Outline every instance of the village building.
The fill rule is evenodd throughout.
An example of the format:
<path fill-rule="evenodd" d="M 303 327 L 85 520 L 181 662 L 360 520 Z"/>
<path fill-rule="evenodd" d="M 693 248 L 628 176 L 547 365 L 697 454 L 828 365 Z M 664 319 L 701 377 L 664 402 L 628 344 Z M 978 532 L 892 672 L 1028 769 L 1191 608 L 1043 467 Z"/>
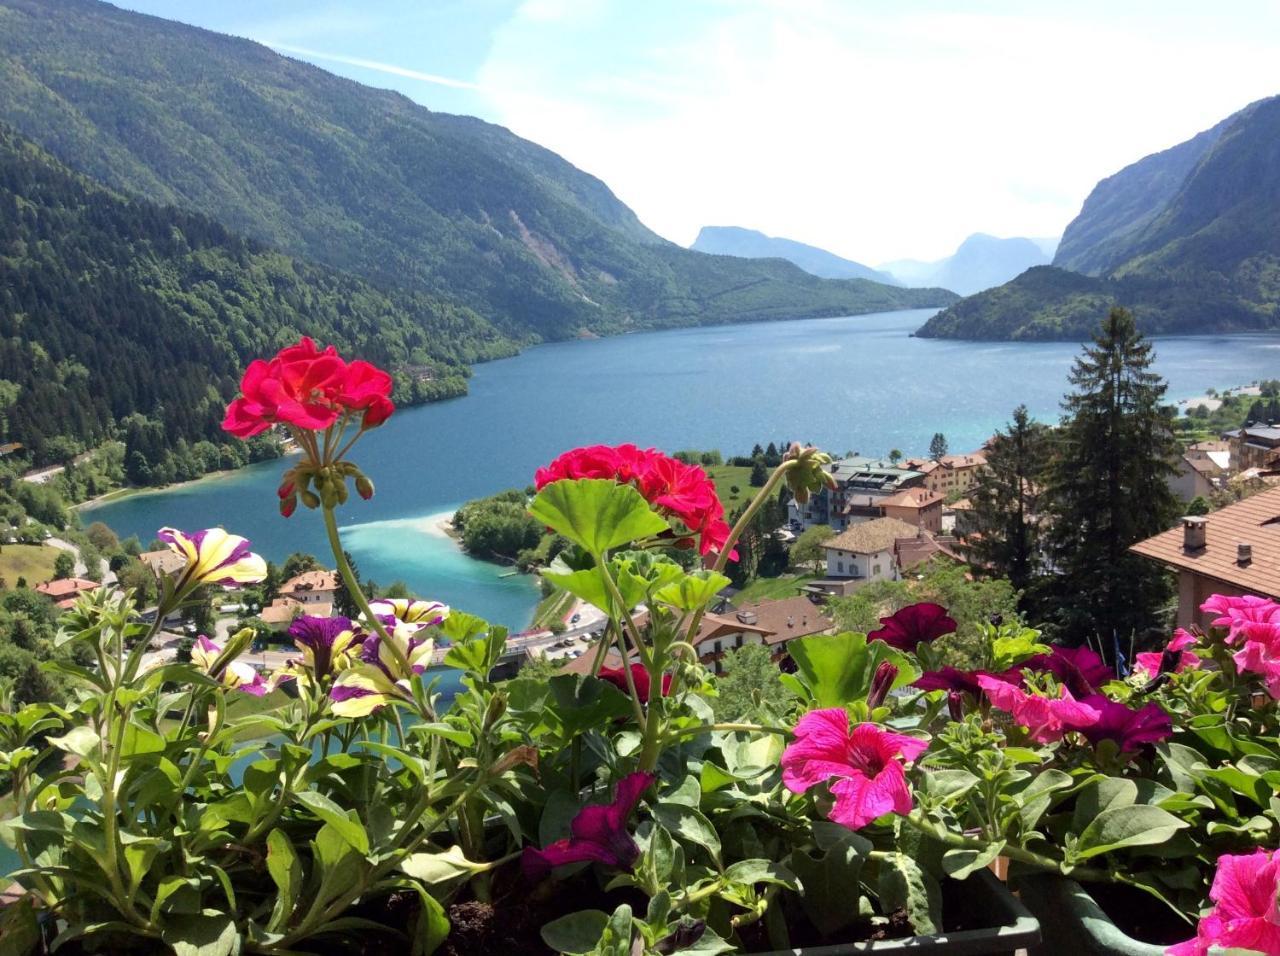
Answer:
<path fill-rule="evenodd" d="M 986 465 L 986 453 L 980 450 L 969 453 L 943 456 L 937 459 L 910 458 L 903 461 L 903 467 L 925 474 L 924 487 L 944 497 L 966 494 L 976 483 L 982 468 Z"/>
<path fill-rule="evenodd" d="M 721 673 L 725 654 L 750 644 L 762 645 L 769 648 L 773 659 L 780 662 L 786 655 L 786 643 L 797 638 L 830 632 L 835 624 L 810 597 L 804 596 L 747 603 L 719 614 L 709 612 L 705 614 L 692 641 L 701 662 L 715 673 Z M 594 661 L 594 653 L 589 651 L 567 663 L 563 672 L 588 674 Z M 605 666 L 616 668 L 621 666 L 621 656 L 614 650 L 606 655 Z"/>
<path fill-rule="evenodd" d="M 1210 617 L 1201 613 L 1200 606 L 1212 594 L 1238 596 L 1246 593 L 1280 600 L 1280 491 L 1279 487 L 1269 489 L 1207 515 L 1183 517 L 1180 526 L 1135 544 L 1130 550 L 1174 570 L 1178 577 L 1178 626 L 1208 625 Z"/>
<path fill-rule="evenodd" d="M 1280 428 L 1273 424 L 1264 426 L 1260 425 L 1249 425 L 1230 435 L 1228 439 L 1232 463 L 1236 471 L 1243 471 L 1256 468 L 1265 470 L 1274 463 L 1280 460 Z"/>
<path fill-rule="evenodd" d="M 904 489 L 879 501 L 879 507 L 884 517 L 896 518 L 932 534 L 940 534 L 942 530 L 944 496 L 924 487 L 904 488 Z"/>
<path fill-rule="evenodd" d="M 186 564 L 186 558 L 169 548 L 143 552 L 138 558 L 145 564 L 158 576 L 168 576 L 174 574 L 184 568 Z"/>
<path fill-rule="evenodd" d="M 47 581 L 36 585 L 35 590 L 53 601 L 58 608 L 64 610 L 71 608 L 80 596 L 94 591 L 103 586 L 100 583 L 76 577 Z"/>
<path fill-rule="evenodd" d="M 851 525 L 884 517 L 884 501 L 905 489 L 924 487 L 925 476 L 920 472 L 894 466 L 886 460 L 855 456 L 832 462 L 825 468 L 835 481 L 835 490 L 824 488 L 813 494 L 803 506 L 793 499 L 788 506 L 788 521 L 793 530 L 800 531 L 816 525 L 826 525 L 841 532 Z"/>
<path fill-rule="evenodd" d="M 1167 482 L 1171 492 L 1181 501 L 1189 502 L 1198 497 L 1207 498 L 1224 483 L 1228 476 L 1228 472 L 1219 466 L 1214 459 L 1207 457 L 1193 457 L 1189 454 L 1183 456 L 1176 465 L 1176 473 L 1168 477 Z"/>
<path fill-rule="evenodd" d="M 302 614 L 319 617 L 332 616 L 339 586 L 339 577 L 337 571 L 317 570 L 302 573 L 288 580 L 280 588 L 277 596 L 259 615 L 263 621 L 275 629 L 287 628 L 296 617 Z"/>

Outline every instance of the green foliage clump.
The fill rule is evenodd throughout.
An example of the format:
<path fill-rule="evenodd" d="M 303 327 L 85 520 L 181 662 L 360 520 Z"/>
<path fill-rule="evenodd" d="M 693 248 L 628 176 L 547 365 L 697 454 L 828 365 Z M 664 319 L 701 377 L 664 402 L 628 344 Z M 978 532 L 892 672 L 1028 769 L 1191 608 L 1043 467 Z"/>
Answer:
<path fill-rule="evenodd" d="M 491 559 L 500 557 L 514 561 L 524 552 L 538 548 L 544 537 L 544 527 L 527 513 L 527 494 L 523 490 L 512 489 L 490 497 L 469 502 L 456 512 L 453 519 L 453 525 L 468 552 L 478 557 Z"/>

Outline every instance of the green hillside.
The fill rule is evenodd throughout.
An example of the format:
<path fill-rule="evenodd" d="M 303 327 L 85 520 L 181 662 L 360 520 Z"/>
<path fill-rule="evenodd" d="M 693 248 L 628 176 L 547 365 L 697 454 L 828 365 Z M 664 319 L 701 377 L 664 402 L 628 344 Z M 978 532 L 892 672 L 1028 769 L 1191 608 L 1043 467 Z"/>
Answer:
<path fill-rule="evenodd" d="M 1280 329 L 1280 97 L 1259 101 L 1182 145 L 1145 159 L 1099 184 L 1065 234 L 1054 264 L 1074 268 L 1035 269 L 1002 286 L 961 301 L 933 317 L 918 334 L 929 336 L 971 338 L 1083 338 L 1113 303 L 1131 308 L 1145 333 L 1190 333 Z"/>
<path fill-rule="evenodd" d="M 947 304 L 955 298 L 942 290 L 904 290 L 868 282 L 819 280 L 784 262 L 703 256 L 659 239 L 599 181 L 549 151 L 477 119 L 432 112 L 395 93 L 372 89 L 276 54 L 254 43 L 123 10 L 92 0 L 0 0 L 0 118 L 74 168 L 114 188 L 204 213 L 243 233 L 288 252 L 372 279 L 453 298 L 519 337 L 548 338 L 712 322 L 843 314 Z"/>
<path fill-rule="evenodd" d="M 517 344 L 471 311 L 422 293 L 378 290 L 367 281 L 300 261 L 239 237 L 207 217 L 117 195 L 66 169 L 37 146 L 0 127 L 0 353 L 0 438 L 24 443 L 40 461 L 51 438 L 62 435 L 88 445 L 115 435 L 127 418 L 139 413 L 157 424 L 162 446 L 203 439 L 222 440 L 219 421 L 246 362 L 309 333 L 348 352 L 400 370 L 400 401 L 417 401 L 465 392 L 468 363 L 514 353 Z"/>

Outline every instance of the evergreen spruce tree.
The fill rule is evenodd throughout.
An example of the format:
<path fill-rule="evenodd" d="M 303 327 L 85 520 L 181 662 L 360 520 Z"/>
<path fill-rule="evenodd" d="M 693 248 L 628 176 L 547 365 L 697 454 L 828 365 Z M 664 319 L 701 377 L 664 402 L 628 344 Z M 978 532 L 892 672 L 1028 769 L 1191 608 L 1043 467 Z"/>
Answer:
<path fill-rule="evenodd" d="M 1041 571 L 1043 563 L 1039 500 L 1043 484 L 1043 477 L 1050 455 L 1049 430 L 1044 424 L 1031 420 L 1026 407 L 1021 405 L 1014 410 L 1012 422 L 994 437 L 987 449 L 986 464 L 970 494 L 971 510 L 964 514 L 961 530 L 966 536 L 965 549 L 972 557 L 975 564 L 991 576 L 1006 578 L 1020 591 L 1024 590 Z"/>
<path fill-rule="evenodd" d="M 1074 390 L 1064 399 L 1064 417 L 1056 439 L 1057 452 L 1048 474 L 1047 493 L 1052 522 L 1048 543 L 1054 568 L 1055 615 L 1065 637 L 1077 643 L 1093 638 L 1109 650 L 1117 639 L 1126 647 L 1131 635 L 1156 623 L 1156 613 L 1169 596 L 1168 576 L 1158 565 L 1128 552 L 1131 544 L 1167 529 L 1180 511 L 1166 480 L 1175 470 L 1179 447 L 1172 430 L 1173 413 L 1162 404 L 1167 385 L 1151 370 L 1152 347 L 1140 334 L 1129 311 L 1113 307 L 1095 339 L 1077 359 L 1069 378 Z"/>
<path fill-rule="evenodd" d="M 944 433 L 935 433 L 931 441 L 929 450 L 930 458 L 934 460 L 940 459 L 948 454 L 948 443 Z"/>

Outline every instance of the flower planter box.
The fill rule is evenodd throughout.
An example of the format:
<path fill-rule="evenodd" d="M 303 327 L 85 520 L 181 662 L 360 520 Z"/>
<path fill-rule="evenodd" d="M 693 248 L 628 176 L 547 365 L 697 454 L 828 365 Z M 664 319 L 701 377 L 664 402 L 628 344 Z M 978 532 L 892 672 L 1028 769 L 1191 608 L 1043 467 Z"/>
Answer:
<path fill-rule="evenodd" d="M 948 909 L 955 908 L 966 913 L 966 922 L 978 926 L 934 935 L 805 947 L 755 954 L 751 956 L 842 956 L 867 953 L 881 954 L 926 952 L 943 956 L 1011 956 L 1021 949 L 1034 949 L 1041 941 L 1041 924 L 991 872 L 983 870 L 962 881 L 949 881 L 945 888 L 944 919 Z"/>
<path fill-rule="evenodd" d="M 1052 941 L 1030 948 L 1030 956 L 1047 956 L 1067 952 L 1081 956 L 1163 956 L 1166 946 L 1139 941 L 1129 936 L 1112 921 L 1084 887 L 1072 880 L 1048 874 L 1037 874 L 1017 878 L 1014 884 L 1021 900 L 1043 926 L 1049 928 Z M 1188 925 L 1185 937 L 1194 936 L 1194 928 Z"/>

